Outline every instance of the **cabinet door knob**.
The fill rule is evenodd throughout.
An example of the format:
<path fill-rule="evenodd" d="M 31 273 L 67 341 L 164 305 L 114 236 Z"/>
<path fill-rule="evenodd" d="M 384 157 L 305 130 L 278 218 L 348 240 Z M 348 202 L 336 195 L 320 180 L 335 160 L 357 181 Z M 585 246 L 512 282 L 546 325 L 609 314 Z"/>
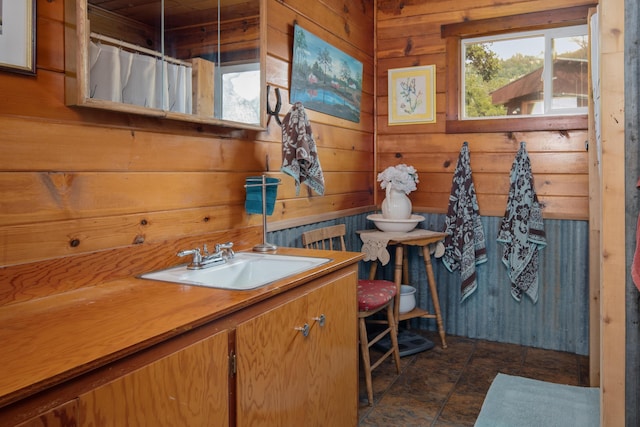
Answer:
<path fill-rule="evenodd" d="M 293 329 L 300 331 L 304 337 L 307 337 L 309 335 L 310 329 L 309 325 L 306 323 L 301 327 L 296 327 Z"/>
<path fill-rule="evenodd" d="M 318 317 L 314 317 L 313 320 L 317 321 L 322 328 L 325 325 L 326 319 L 326 318 L 324 314 L 322 314 Z"/>

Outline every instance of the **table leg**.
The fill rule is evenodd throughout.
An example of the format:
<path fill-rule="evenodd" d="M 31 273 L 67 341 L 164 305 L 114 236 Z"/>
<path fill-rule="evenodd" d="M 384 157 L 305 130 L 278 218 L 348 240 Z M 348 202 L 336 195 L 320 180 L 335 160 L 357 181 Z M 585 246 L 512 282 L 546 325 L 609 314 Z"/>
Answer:
<path fill-rule="evenodd" d="M 399 308 L 401 289 L 403 269 L 403 245 L 399 243 L 396 247 L 395 260 L 394 279 L 397 289 L 397 291 L 394 303 L 394 314 L 396 322 L 396 330 L 399 325 Z"/>
<path fill-rule="evenodd" d="M 409 261 L 409 246 L 404 246 L 405 250 L 403 258 L 403 266 L 402 279 L 401 284 L 412 285 L 411 280 L 409 274 L 408 259 Z M 410 319 L 405 320 L 405 327 L 407 330 L 410 329 Z M 401 292 L 401 286 L 399 290 L 399 296 Z"/>
<path fill-rule="evenodd" d="M 403 258 L 403 282 L 401 282 L 410 286 L 411 282 L 409 275 L 408 261 L 409 257 L 409 253 L 408 246 L 406 246 L 406 253 L 404 257 Z"/>
<path fill-rule="evenodd" d="M 372 261 L 371 262 L 369 276 L 369 280 L 375 280 L 377 269 L 377 265 L 378 261 L 376 260 Z"/>
<path fill-rule="evenodd" d="M 427 274 L 428 282 L 433 302 L 435 313 L 438 330 L 441 338 L 443 350 L 447 347 L 441 312 L 435 279 L 431 262 L 431 258 L 429 248 L 427 244 L 423 248 L 423 252 L 425 267 Z"/>

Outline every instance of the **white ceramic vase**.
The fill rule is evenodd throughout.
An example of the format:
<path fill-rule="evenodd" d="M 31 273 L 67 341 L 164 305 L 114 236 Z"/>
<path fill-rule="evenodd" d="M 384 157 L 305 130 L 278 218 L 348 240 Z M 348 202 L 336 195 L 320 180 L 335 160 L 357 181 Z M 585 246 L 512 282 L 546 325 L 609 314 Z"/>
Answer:
<path fill-rule="evenodd" d="M 409 198 L 403 191 L 391 188 L 391 186 L 387 186 L 386 191 L 386 196 L 381 205 L 383 219 L 407 220 L 411 218 L 412 208 L 412 204 Z"/>

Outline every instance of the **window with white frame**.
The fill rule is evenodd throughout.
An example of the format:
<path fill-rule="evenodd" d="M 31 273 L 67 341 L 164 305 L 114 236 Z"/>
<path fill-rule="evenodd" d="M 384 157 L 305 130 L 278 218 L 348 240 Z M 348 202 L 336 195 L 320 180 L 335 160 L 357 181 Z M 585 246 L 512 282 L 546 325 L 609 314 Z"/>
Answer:
<path fill-rule="evenodd" d="M 460 39 L 461 86 L 459 119 L 466 120 L 533 117 L 586 114 L 588 106 L 588 29 L 586 25 L 542 29 L 539 30 Z"/>

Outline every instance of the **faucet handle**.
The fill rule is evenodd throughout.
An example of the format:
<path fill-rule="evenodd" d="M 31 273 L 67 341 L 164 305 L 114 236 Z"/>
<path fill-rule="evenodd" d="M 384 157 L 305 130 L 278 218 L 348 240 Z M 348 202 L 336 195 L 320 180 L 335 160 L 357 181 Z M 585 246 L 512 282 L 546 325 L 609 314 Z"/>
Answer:
<path fill-rule="evenodd" d="M 195 249 L 186 250 L 182 250 L 177 253 L 177 256 L 182 257 L 190 255 L 193 255 L 193 259 L 192 264 L 197 264 L 201 262 L 202 260 L 202 256 L 199 248 L 195 248 Z"/>
<path fill-rule="evenodd" d="M 215 253 L 219 253 L 222 251 L 224 251 L 228 257 L 229 258 L 233 258 L 235 254 L 232 248 L 233 246 L 233 242 L 228 242 L 220 244 L 216 244 L 215 249 Z"/>
<path fill-rule="evenodd" d="M 216 251 L 218 251 L 222 249 L 231 249 L 233 246 L 233 242 L 225 242 L 227 243 L 216 244 Z"/>

